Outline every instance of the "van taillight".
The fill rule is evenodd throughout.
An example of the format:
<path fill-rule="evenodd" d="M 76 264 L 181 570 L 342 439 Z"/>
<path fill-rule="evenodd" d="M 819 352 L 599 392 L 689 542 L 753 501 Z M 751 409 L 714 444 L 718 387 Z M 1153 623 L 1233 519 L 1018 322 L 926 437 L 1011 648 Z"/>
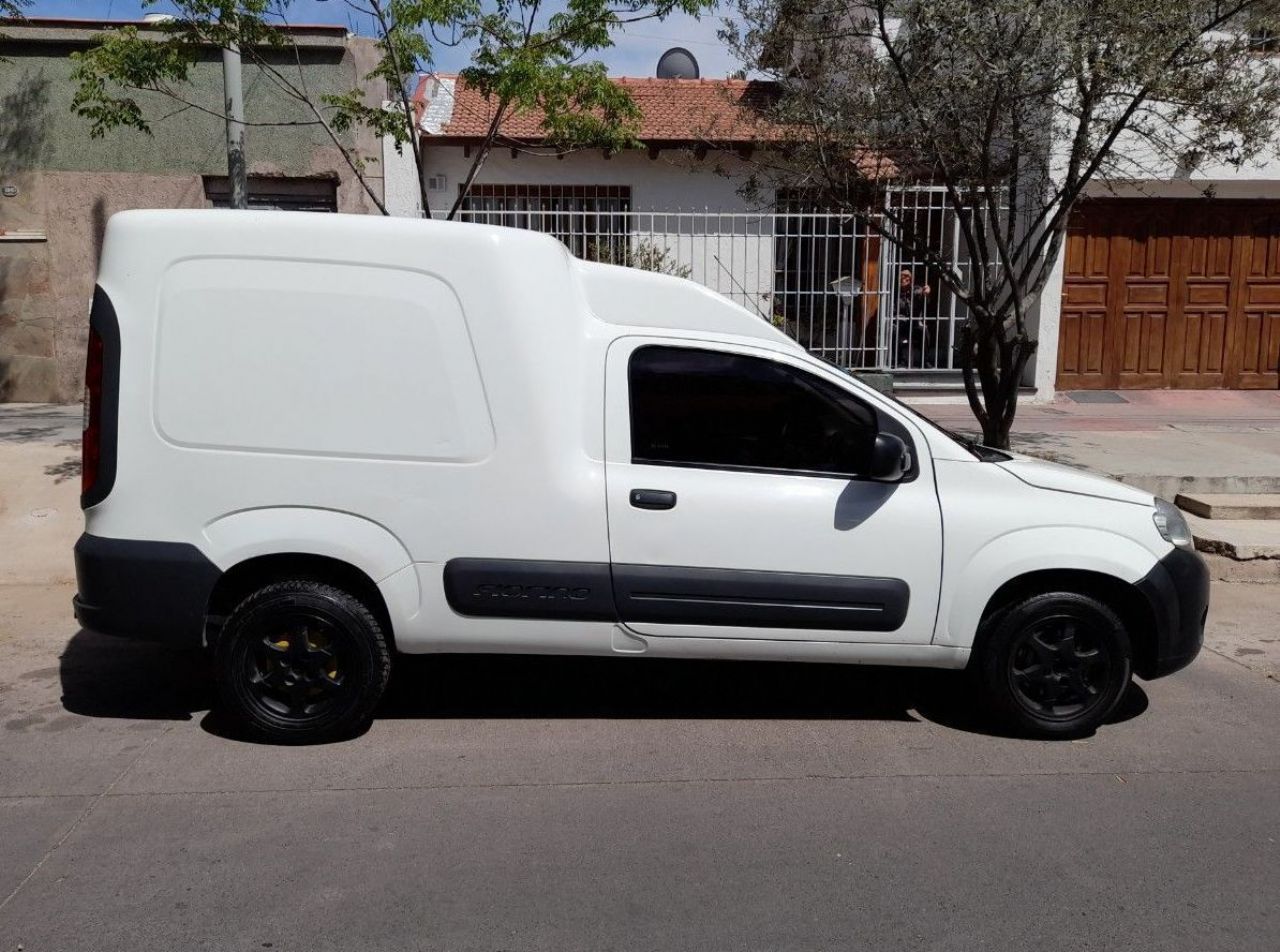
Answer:
<path fill-rule="evenodd" d="M 102 419 L 104 356 L 104 342 L 97 329 L 90 327 L 85 376 L 85 389 L 83 413 L 82 452 L 82 495 L 88 495 L 98 479 L 102 448 Z"/>

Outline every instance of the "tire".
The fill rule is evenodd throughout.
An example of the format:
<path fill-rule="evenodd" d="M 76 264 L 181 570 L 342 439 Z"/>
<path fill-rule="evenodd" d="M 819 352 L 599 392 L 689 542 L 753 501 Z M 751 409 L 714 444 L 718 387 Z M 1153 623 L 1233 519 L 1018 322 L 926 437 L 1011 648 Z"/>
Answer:
<path fill-rule="evenodd" d="M 1123 622 L 1108 605 L 1091 596 L 1070 592 L 1053 592 L 1027 597 L 991 619 L 979 660 L 982 683 L 999 714 L 1022 735 L 1068 739 L 1092 734 L 1116 708 L 1129 685 L 1132 671 L 1131 643 Z"/>
<path fill-rule="evenodd" d="M 268 585 L 243 600 L 230 615 L 215 648 L 214 667 L 222 709 L 255 739 L 284 744 L 314 743 L 351 737 L 368 724 L 388 682 L 391 655 L 380 625 L 367 606 L 349 593 L 327 584 L 297 579 Z"/>

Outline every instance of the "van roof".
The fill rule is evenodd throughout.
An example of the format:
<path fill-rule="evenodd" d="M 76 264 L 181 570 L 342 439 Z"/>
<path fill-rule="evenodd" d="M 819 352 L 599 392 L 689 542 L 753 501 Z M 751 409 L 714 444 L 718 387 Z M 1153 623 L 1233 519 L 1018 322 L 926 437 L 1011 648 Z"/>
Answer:
<path fill-rule="evenodd" d="M 190 210 L 138 210 L 118 213 L 109 223 L 105 249 L 133 259 L 143 256 L 162 273 L 172 261 L 205 254 L 271 258 L 296 257 L 323 261 L 338 254 L 345 263 L 432 268 L 430 262 L 452 259 L 455 272 L 460 250 L 488 280 L 500 280 L 522 260 L 564 260 L 566 269 L 558 275 L 545 272 L 545 293 L 573 293 L 595 317 L 610 324 L 718 334 L 761 339 L 796 350 L 800 347 L 764 318 L 691 280 L 632 268 L 576 260 L 555 237 L 524 229 L 481 224 L 367 215 L 302 212 L 194 209 Z M 567 278 L 577 285 L 577 294 L 561 283 Z M 521 287 L 521 294 L 534 293 L 537 289 Z M 521 280 L 528 281 L 528 272 L 520 268 Z"/>

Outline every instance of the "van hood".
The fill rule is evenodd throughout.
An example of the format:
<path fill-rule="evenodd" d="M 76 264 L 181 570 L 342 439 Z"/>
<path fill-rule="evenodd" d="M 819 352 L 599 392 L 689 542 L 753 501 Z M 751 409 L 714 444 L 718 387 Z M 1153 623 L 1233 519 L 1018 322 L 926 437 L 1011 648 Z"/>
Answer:
<path fill-rule="evenodd" d="M 1047 490 L 1073 493 L 1117 501 L 1150 506 L 1154 504 L 1154 496 L 1138 488 L 1075 468 L 1019 454 L 1011 454 L 1012 459 L 994 464 L 1004 469 L 1028 485 Z"/>

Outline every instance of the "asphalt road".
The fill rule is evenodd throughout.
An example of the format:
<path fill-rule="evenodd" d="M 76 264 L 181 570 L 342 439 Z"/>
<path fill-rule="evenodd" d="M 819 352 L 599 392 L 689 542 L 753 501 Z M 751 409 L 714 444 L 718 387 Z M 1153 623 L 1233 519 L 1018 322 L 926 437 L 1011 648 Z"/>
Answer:
<path fill-rule="evenodd" d="M 0 952 L 139 949 L 656 950 L 954 949 L 959 950 L 1276 949 L 1280 887 L 1280 683 L 1224 653 L 1206 652 L 1188 672 L 1134 689 L 1117 720 L 1088 741 L 1049 744 L 1002 737 L 974 710 L 957 677 L 939 673 L 773 664 L 495 658 L 413 659 L 398 671 L 382 714 L 367 735 L 339 745 L 285 750 L 245 743 L 207 713 L 209 693 L 197 658 L 76 631 L 68 612 L 69 584 L 0 588 Z"/>

